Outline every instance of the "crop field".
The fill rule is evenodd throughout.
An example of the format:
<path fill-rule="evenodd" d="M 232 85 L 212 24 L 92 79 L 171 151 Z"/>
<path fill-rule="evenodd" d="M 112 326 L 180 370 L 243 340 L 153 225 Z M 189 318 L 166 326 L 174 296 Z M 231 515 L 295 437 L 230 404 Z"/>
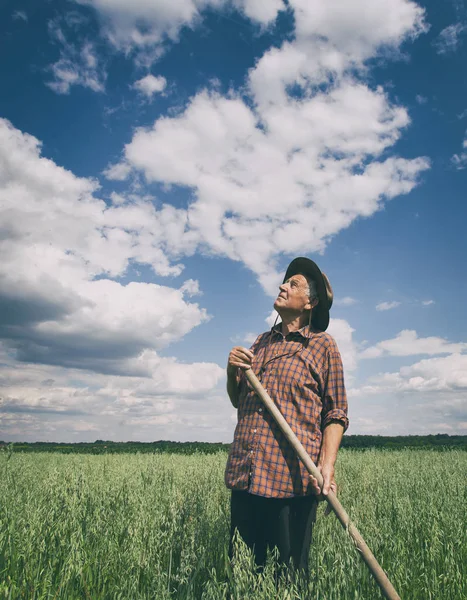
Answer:
<path fill-rule="evenodd" d="M 4 453 L 0 454 L 0 598 L 11 599 L 192 599 L 245 599 L 375 600 L 382 597 L 350 539 L 332 514 L 324 518 L 324 506 L 320 506 L 310 558 L 310 578 L 306 584 L 274 576 L 274 556 L 261 575 L 253 573 L 249 554 L 240 543 L 233 568 L 227 559 L 229 511 L 229 494 L 222 484 L 226 453 L 186 456 L 170 454 L 82 455 Z M 408 450 L 399 451 L 341 450 L 337 467 L 337 480 L 341 487 L 340 499 L 403 600 L 459 600 L 467 598 L 467 539 L 466 535 L 467 479 L 467 452 Z"/>

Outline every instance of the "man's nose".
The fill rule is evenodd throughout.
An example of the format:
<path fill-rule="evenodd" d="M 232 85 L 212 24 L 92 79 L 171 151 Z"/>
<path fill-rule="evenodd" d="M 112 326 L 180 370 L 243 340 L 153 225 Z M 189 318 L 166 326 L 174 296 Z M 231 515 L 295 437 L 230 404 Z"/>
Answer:
<path fill-rule="evenodd" d="M 282 283 L 284 284 L 279 285 L 279 290 L 281 291 L 285 291 L 287 287 L 286 283 Z"/>

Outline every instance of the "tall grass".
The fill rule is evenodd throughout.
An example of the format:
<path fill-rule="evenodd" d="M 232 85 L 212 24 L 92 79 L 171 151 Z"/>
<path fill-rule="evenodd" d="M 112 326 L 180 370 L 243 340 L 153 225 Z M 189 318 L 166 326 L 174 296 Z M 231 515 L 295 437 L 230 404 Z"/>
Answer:
<path fill-rule="evenodd" d="M 227 559 L 229 511 L 229 494 L 222 483 L 226 454 L 185 456 L 175 455 L 55 455 L 45 454 L 0 454 L 0 598 L 55 599 L 215 599 L 228 598 L 243 599 L 300 598 L 314 600 L 374 600 L 382 596 L 350 540 L 333 515 L 325 518 L 320 507 L 310 559 L 310 578 L 306 585 L 282 579 L 275 581 L 273 557 L 262 575 L 255 574 L 248 551 L 240 545 L 238 559 L 232 568 Z M 467 598 L 466 482 L 467 478 L 467 453 L 420 451 L 342 451 L 339 456 L 338 471 L 341 501 L 404 600 L 459 600 Z"/>

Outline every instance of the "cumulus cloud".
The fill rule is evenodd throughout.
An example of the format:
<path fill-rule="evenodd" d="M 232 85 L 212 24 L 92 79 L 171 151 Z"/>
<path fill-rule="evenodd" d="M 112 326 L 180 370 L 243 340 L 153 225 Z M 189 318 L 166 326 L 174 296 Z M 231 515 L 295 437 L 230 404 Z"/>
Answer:
<path fill-rule="evenodd" d="M 257 337 L 257 334 L 250 332 L 249 332 L 244 335 L 243 340 L 248 346 L 251 346 L 255 341 Z"/>
<path fill-rule="evenodd" d="M 268 326 L 269 328 L 273 327 L 274 324 L 279 317 L 278 313 L 273 309 L 270 314 L 269 314 L 265 320 L 265 322 Z"/>
<path fill-rule="evenodd" d="M 422 390 L 426 388 L 440 390 L 447 389 L 451 390 L 460 389 L 467 390 L 467 355 L 456 353 L 442 358 L 437 358 L 425 359 L 411 366 L 401 368 L 400 373 L 400 377 L 405 381 L 407 386 Z M 465 350 L 467 344 L 463 344 Z"/>
<path fill-rule="evenodd" d="M 167 82 L 165 78 L 161 76 L 156 76 L 149 74 L 134 83 L 132 87 L 145 96 L 150 100 L 155 94 L 160 93 L 166 88 Z"/>
<path fill-rule="evenodd" d="M 273 295 L 280 278 L 275 266 L 280 254 L 321 252 L 332 237 L 359 217 L 368 217 L 381 208 L 387 200 L 409 192 L 417 184 L 420 173 L 430 165 L 425 158 L 379 157 L 396 142 L 409 122 L 407 111 L 402 107 L 392 105 L 382 88 L 372 89 L 354 78 L 354 69 L 383 47 L 395 47 L 408 37 L 418 35 L 423 29 L 423 11 L 413 3 L 395 0 L 391 3 L 390 20 L 384 2 L 361 1 L 361 10 L 336 8 L 335 2 L 290 2 L 296 17 L 296 39 L 266 52 L 249 74 L 247 85 L 252 103 L 232 92 L 226 97 L 214 91 L 203 90 L 193 98 L 184 112 L 174 117 L 158 119 L 151 128 L 139 128 L 125 149 L 122 161 L 107 170 L 111 178 L 120 178 L 131 171 L 144 174 L 147 181 L 191 187 L 195 199 L 185 212 L 190 234 L 187 244 L 242 262 L 255 273 L 265 289 Z M 185 243 L 183 238 L 179 243 L 182 253 Z"/>
<path fill-rule="evenodd" d="M 467 433 L 467 379 L 466 375 L 467 359 L 467 342 L 453 342 L 437 337 L 419 337 L 414 330 L 403 330 L 394 338 L 382 341 L 364 350 L 357 355 L 358 360 L 385 357 L 404 357 L 426 355 L 430 357 L 392 371 L 381 372 L 366 378 L 364 382 L 353 382 L 347 389 L 351 411 L 352 433 L 393 434 L 408 435 L 438 432 L 463 434 Z"/>
<path fill-rule="evenodd" d="M 443 29 L 434 41 L 433 44 L 438 54 L 446 54 L 457 51 L 462 42 L 462 34 L 466 31 L 467 27 L 464 23 L 458 22 Z"/>
<path fill-rule="evenodd" d="M 354 298 L 349 296 L 344 296 L 346 297 L 338 298 L 334 299 L 333 305 L 336 306 L 341 306 L 343 307 L 352 306 L 358 303 L 358 300 Z"/>
<path fill-rule="evenodd" d="M 457 353 L 467 350 L 467 344 L 463 343 L 452 343 L 442 338 L 436 337 L 419 337 L 415 330 L 403 330 L 394 338 L 379 342 L 375 345 L 367 348 L 360 353 L 360 358 L 375 358 L 383 356 L 407 356 L 421 354 L 426 354 L 431 355 Z"/>
<path fill-rule="evenodd" d="M 330 0 L 324 5 L 318 0 L 291 0 L 288 4 L 295 13 L 297 37 L 303 39 L 312 36 L 328 41 L 339 51 L 359 61 L 371 56 L 381 46 L 396 48 L 406 37 L 415 36 L 426 29 L 423 10 L 415 3 L 408 0 L 373 0 L 356 0 L 351 5 L 335 0 Z M 206 9 L 222 11 L 236 10 L 249 19 L 263 27 L 271 25 L 276 19 L 279 12 L 288 8 L 283 0 L 232 0 L 177 0 L 169 3 L 162 0 L 147 1 L 135 0 L 130 3 L 120 0 L 75 0 L 80 4 L 94 7 L 101 18 L 105 35 L 116 47 L 126 50 L 146 48 L 156 49 L 154 56 L 162 51 L 161 47 L 166 40 L 176 41 L 183 27 L 195 27 L 201 20 Z"/>
<path fill-rule="evenodd" d="M 401 302 L 395 301 L 386 302 L 388 301 L 380 303 L 376 306 L 376 310 L 379 311 L 385 311 L 390 310 L 399 306 L 400 306 Z"/>
<path fill-rule="evenodd" d="M 40 143 L 37 139 L 16 129 L 7 120 L 0 120 L 0 219 L 1 223 L 0 262 L 0 334 L 20 360 L 77 367 L 104 372 L 120 372 L 125 366 L 125 360 L 138 356 L 146 349 L 159 350 L 182 337 L 209 318 L 206 310 L 186 298 L 200 293 L 198 282 L 190 279 L 177 288 L 151 283 L 131 282 L 125 285 L 113 280 L 125 273 L 130 264 L 147 264 L 160 276 L 180 275 L 182 265 L 170 263 L 167 254 L 185 226 L 185 215 L 180 216 L 172 206 L 163 206 L 158 211 L 149 199 L 136 197 L 126 203 L 108 206 L 96 197 L 98 186 L 95 181 L 77 177 L 41 155 Z"/>
<path fill-rule="evenodd" d="M 0 379 L 2 394 L 0 401 L 0 439 L 53 439 L 57 440 L 94 439 L 103 435 L 97 432 L 107 431 L 106 438 L 121 439 L 154 439 L 167 437 L 167 426 L 180 437 L 188 417 L 194 418 L 197 410 L 204 413 L 202 418 L 212 426 L 214 432 L 228 430 L 224 425 L 229 419 L 230 409 L 228 401 L 221 402 L 216 386 L 224 379 L 224 369 L 213 363 L 182 364 L 174 358 L 161 357 L 149 349 L 129 362 L 126 369 L 131 375 L 108 375 L 59 366 L 14 362 L 0 346 L 0 351 L 3 367 Z M 216 401 L 219 405 L 214 415 L 209 416 L 208 405 Z"/>
<path fill-rule="evenodd" d="M 131 167 L 127 164 L 123 163 L 119 163 L 114 165 L 110 165 L 107 169 L 105 169 L 103 173 L 106 178 L 110 180 L 117 181 L 125 181 L 131 173 Z M 122 196 L 117 195 L 116 197 L 117 199 Z"/>
<path fill-rule="evenodd" d="M 399 371 L 383 373 L 370 377 L 364 386 L 354 391 L 354 395 L 361 394 L 371 394 L 387 392 L 451 392 L 456 394 L 462 392 L 461 400 L 467 413 L 467 370 L 467 354 L 456 353 L 445 357 L 439 357 L 422 360 L 410 366 L 402 367 Z"/>
<path fill-rule="evenodd" d="M 188 278 L 183 284 L 180 289 L 181 292 L 186 294 L 190 296 L 201 295 L 202 295 L 202 292 L 199 286 L 199 282 L 197 280 L 189 279 Z"/>
<path fill-rule="evenodd" d="M 331 318 L 327 332 L 333 336 L 337 343 L 341 355 L 345 373 L 347 374 L 353 372 L 357 367 L 357 348 L 353 336 L 354 330 L 346 320 L 342 319 L 337 319 Z"/>
<path fill-rule="evenodd" d="M 100 60 L 94 43 L 86 39 L 78 44 L 72 43 L 68 40 L 65 32 L 66 28 L 71 29 L 79 28 L 83 23 L 81 18 L 66 18 L 54 20 L 49 23 L 49 32 L 52 39 L 60 47 L 60 59 L 48 67 L 54 79 L 45 84 L 58 94 L 68 94 L 72 86 L 77 85 L 90 89 L 95 92 L 104 92 L 105 88 L 106 72 Z"/>
<path fill-rule="evenodd" d="M 381 373 L 368 378 L 363 385 L 348 389 L 351 409 L 351 422 L 356 429 L 351 430 L 355 432 L 408 435 L 434 433 L 467 434 L 467 354 L 461 354 L 456 352 L 445 357 L 437 357 L 422 360 L 412 365 L 402 367 L 398 371 Z"/>
<path fill-rule="evenodd" d="M 467 134 L 463 141 L 462 148 L 462 152 L 452 155 L 451 162 L 455 169 L 460 170 L 464 170 L 467 166 Z"/>
<path fill-rule="evenodd" d="M 247 17 L 253 21 L 265 26 L 266 26 L 274 22 L 279 12 L 286 8 L 286 3 L 282 0 L 271 0 L 267 2 L 260 0 L 234 0 L 232 5 Z"/>
<path fill-rule="evenodd" d="M 193 0 L 175 0 L 171 2 L 164 0 L 154 0 L 150 2 L 143 0 L 134 0 L 130 2 L 123 0 L 75 0 L 79 3 L 94 7 L 101 18 L 104 34 L 116 48 L 126 51 L 136 50 L 139 54 L 139 59 L 148 62 L 158 58 L 164 52 L 164 44 L 168 41 L 177 41 L 183 27 L 194 28 L 202 19 L 204 11 L 208 9 L 221 11 L 236 9 L 250 19 L 264 27 L 272 23 L 276 18 L 279 11 L 286 8 L 282 0 L 270 0 L 266 2 L 259 0 Z"/>

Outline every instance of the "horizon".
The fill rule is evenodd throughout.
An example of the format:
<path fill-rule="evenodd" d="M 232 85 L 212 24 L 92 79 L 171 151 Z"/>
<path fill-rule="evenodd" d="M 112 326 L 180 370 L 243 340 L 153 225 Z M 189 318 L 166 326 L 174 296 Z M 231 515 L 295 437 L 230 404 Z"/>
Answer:
<path fill-rule="evenodd" d="M 69 445 L 79 444 L 98 445 L 110 443 L 111 444 L 158 444 L 162 443 L 177 444 L 185 444 L 230 445 L 231 442 L 216 441 L 188 440 L 181 440 L 160 439 L 149 441 L 129 440 L 119 441 L 111 440 L 97 439 L 93 441 L 69 441 L 59 440 L 53 441 L 47 440 L 31 441 L 19 440 L 14 442 L 10 441 L 0 440 L 0 444 L 8 445 L 13 444 L 53 444 L 60 445 L 64 444 Z M 364 434 L 349 434 L 345 433 L 343 440 L 345 445 L 345 438 L 357 438 L 361 437 L 380 438 L 410 438 L 414 437 L 419 438 L 430 438 L 434 437 L 453 438 L 467 438 L 467 434 L 449 434 L 445 433 L 427 434 L 420 435 L 416 434 L 398 435 Z"/>

